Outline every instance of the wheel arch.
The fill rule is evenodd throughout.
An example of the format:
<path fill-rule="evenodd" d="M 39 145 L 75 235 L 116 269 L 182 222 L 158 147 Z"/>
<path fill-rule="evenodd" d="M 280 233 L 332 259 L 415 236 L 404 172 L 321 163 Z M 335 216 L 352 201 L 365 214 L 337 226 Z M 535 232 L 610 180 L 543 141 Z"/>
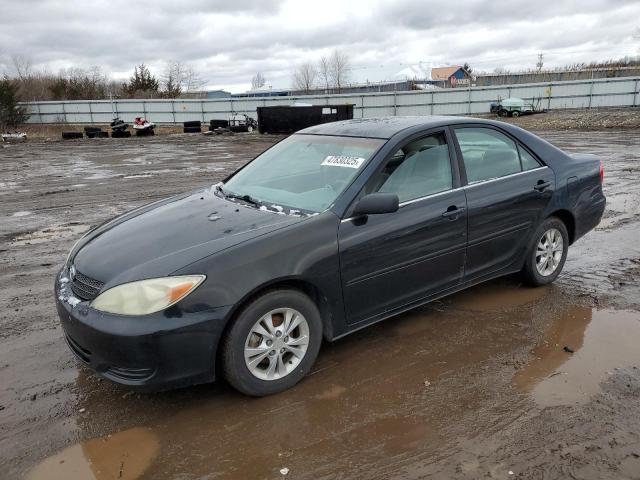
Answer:
<path fill-rule="evenodd" d="M 572 245 L 575 239 L 576 231 L 575 217 L 569 210 L 563 209 L 559 209 L 549 214 L 547 218 L 551 217 L 555 217 L 560 219 L 566 226 L 569 237 L 569 244 Z"/>
<path fill-rule="evenodd" d="M 283 278 L 274 280 L 266 284 L 260 285 L 247 294 L 239 301 L 234 306 L 228 314 L 228 318 L 221 338 L 224 338 L 228 330 L 239 313 L 247 305 L 255 299 L 264 294 L 270 291 L 284 289 L 297 290 L 307 295 L 314 303 L 318 309 L 320 314 L 323 326 L 323 336 L 325 340 L 331 340 L 333 337 L 333 316 L 328 299 L 321 289 L 311 282 L 298 278 Z"/>

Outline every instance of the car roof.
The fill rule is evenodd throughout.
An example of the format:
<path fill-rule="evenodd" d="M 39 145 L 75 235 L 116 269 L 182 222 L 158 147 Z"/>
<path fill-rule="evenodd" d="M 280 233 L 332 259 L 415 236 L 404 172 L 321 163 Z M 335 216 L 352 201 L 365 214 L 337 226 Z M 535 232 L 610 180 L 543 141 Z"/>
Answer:
<path fill-rule="evenodd" d="M 387 139 L 404 130 L 415 127 L 429 128 L 452 124 L 475 123 L 497 124 L 504 125 L 499 122 L 469 117 L 443 116 L 427 116 L 391 116 L 354 119 L 320 124 L 295 132 L 301 134 L 330 135 Z"/>

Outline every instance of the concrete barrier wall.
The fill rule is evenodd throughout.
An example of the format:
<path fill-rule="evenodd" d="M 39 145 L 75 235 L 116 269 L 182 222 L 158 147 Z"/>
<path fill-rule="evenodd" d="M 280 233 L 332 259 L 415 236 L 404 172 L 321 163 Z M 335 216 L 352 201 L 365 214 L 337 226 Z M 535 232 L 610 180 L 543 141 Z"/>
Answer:
<path fill-rule="evenodd" d="M 509 85 L 494 87 L 478 87 L 424 91 L 276 97 L 258 97 L 215 99 L 193 99 L 113 100 L 113 109 L 116 115 L 127 122 L 132 122 L 137 115 L 159 124 L 176 124 L 192 120 L 207 122 L 212 119 L 227 119 L 231 113 L 247 114 L 257 119 L 256 108 L 260 106 L 290 105 L 297 101 L 315 105 L 338 104 L 354 104 L 354 118 L 362 118 L 389 115 L 469 115 L 489 112 L 490 104 L 504 98 L 519 97 L 532 102 L 543 109 L 559 109 L 605 107 L 640 106 L 640 76 L 611 79 L 601 79 Z M 25 103 L 31 115 L 28 123 L 108 124 L 113 117 L 112 104 L 109 100 L 89 101 L 50 101 Z"/>

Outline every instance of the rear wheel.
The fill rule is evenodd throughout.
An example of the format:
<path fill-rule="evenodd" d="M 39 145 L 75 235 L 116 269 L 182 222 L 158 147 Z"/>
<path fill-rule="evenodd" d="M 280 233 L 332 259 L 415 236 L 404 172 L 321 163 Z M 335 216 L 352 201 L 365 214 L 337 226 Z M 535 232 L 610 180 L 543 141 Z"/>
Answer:
<path fill-rule="evenodd" d="M 317 308 L 311 299 L 301 292 L 294 290 L 275 290 L 258 297 L 242 310 L 227 333 L 222 346 L 222 359 L 224 376 L 231 385 L 243 393 L 254 396 L 263 396 L 279 392 L 290 388 L 300 381 L 309 371 L 315 361 L 320 347 L 322 335 L 322 322 Z"/>
<path fill-rule="evenodd" d="M 520 116 L 520 112 L 518 111 L 513 111 L 512 114 L 513 117 L 518 117 Z"/>
<path fill-rule="evenodd" d="M 553 282 L 561 272 L 565 262 L 567 254 L 569 241 L 568 234 L 565 224 L 559 219 L 555 217 L 549 217 L 539 226 L 534 235 L 534 240 L 530 246 L 522 273 L 526 282 L 534 286 L 544 285 Z"/>

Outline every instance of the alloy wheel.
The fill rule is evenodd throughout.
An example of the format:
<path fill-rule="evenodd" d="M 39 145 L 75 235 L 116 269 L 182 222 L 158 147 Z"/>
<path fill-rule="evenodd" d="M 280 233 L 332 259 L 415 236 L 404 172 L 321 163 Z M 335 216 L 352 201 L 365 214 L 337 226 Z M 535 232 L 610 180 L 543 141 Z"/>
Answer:
<path fill-rule="evenodd" d="M 535 255 L 536 269 L 541 276 L 548 276 L 554 273 L 558 267 L 562 259 L 564 251 L 563 238 L 561 232 L 555 228 L 551 228 L 544 233 L 538 242 Z"/>
<path fill-rule="evenodd" d="M 248 369 L 256 378 L 269 381 L 281 379 L 296 369 L 306 354 L 309 344 L 309 326 L 304 316 L 296 310 L 291 308 L 281 308 L 270 311 L 259 319 L 252 327 L 245 341 L 244 353 L 245 363 Z"/>

